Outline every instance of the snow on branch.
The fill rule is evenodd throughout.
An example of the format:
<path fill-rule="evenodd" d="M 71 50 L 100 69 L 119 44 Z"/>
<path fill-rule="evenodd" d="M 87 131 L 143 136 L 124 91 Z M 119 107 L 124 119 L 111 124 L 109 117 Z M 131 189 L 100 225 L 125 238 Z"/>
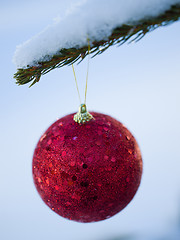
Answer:
<path fill-rule="evenodd" d="M 21 45 L 17 46 L 13 60 L 18 69 L 16 74 L 14 76 L 16 79 L 17 84 L 22 85 L 32 81 L 32 85 L 39 81 L 40 77 L 53 69 L 61 67 L 65 65 L 70 65 L 75 62 L 83 60 L 88 55 L 88 38 L 90 42 L 92 58 L 93 57 L 101 53 L 111 46 L 116 44 L 120 45 L 128 41 L 138 41 L 149 32 L 160 26 L 164 26 L 180 19 L 180 0 L 124 0 L 99 0 L 98 2 L 95 0 L 83 0 L 70 11 L 67 11 L 67 13 L 63 19 L 57 19 L 53 24 L 49 26 L 43 31 Z"/>

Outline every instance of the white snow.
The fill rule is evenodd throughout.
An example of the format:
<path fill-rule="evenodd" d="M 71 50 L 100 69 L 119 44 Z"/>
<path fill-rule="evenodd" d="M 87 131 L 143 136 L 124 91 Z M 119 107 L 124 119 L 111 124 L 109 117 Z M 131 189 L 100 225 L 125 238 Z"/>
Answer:
<path fill-rule="evenodd" d="M 87 36 L 91 41 L 104 39 L 111 35 L 113 29 L 123 24 L 127 24 L 129 23 L 134 24 L 141 19 L 158 15 L 169 9 L 173 4 L 180 4 L 180 0 L 97 0 L 79 0 L 81 1 L 76 1 L 71 5 L 69 7 L 63 16 L 58 16 L 51 25 L 47 26 L 44 30 L 27 41 L 17 47 L 13 59 L 13 61 L 18 68 L 26 68 L 27 65 L 32 66 L 37 65 L 37 61 L 44 61 L 51 58 L 55 54 L 62 48 L 81 47 L 87 44 Z"/>

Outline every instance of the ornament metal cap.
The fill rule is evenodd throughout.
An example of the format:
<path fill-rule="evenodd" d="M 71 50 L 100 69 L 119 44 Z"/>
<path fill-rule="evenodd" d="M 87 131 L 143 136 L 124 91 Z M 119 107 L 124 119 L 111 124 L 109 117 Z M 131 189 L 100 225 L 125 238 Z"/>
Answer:
<path fill-rule="evenodd" d="M 73 120 L 74 118 L 74 121 L 80 124 L 83 124 L 91 120 L 92 118 L 93 120 L 93 117 L 87 110 L 86 104 L 81 104 L 79 107 L 79 111 L 75 114 Z"/>

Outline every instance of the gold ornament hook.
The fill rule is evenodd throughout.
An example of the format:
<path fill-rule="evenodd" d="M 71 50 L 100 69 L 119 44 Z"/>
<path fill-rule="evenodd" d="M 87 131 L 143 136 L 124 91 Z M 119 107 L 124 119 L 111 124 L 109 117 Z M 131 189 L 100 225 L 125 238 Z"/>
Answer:
<path fill-rule="evenodd" d="M 74 121 L 80 124 L 83 124 L 91 120 L 92 118 L 93 120 L 93 117 L 87 110 L 86 104 L 81 104 L 79 107 L 79 111 L 75 114 L 73 120 L 74 118 Z"/>

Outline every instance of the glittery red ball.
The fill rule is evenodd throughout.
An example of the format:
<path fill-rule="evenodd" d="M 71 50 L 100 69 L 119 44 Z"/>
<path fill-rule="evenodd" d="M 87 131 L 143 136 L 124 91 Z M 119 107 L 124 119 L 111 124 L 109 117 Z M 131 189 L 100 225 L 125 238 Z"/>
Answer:
<path fill-rule="evenodd" d="M 142 160 L 139 148 L 135 139 L 123 124 L 109 116 L 103 114 L 92 112 L 94 119 L 84 124 L 80 125 L 73 121 L 73 114 L 63 117 L 50 126 L 40 139 L 36 147 L 33 158 L 33 177 L 36 188 L 44 202 L 54 211 L 63 217 L 80 222 L 90 222 L 104 220 L 114 215 L 123 209 L 133 198 L 139 186 L 142 173 Z"/>

